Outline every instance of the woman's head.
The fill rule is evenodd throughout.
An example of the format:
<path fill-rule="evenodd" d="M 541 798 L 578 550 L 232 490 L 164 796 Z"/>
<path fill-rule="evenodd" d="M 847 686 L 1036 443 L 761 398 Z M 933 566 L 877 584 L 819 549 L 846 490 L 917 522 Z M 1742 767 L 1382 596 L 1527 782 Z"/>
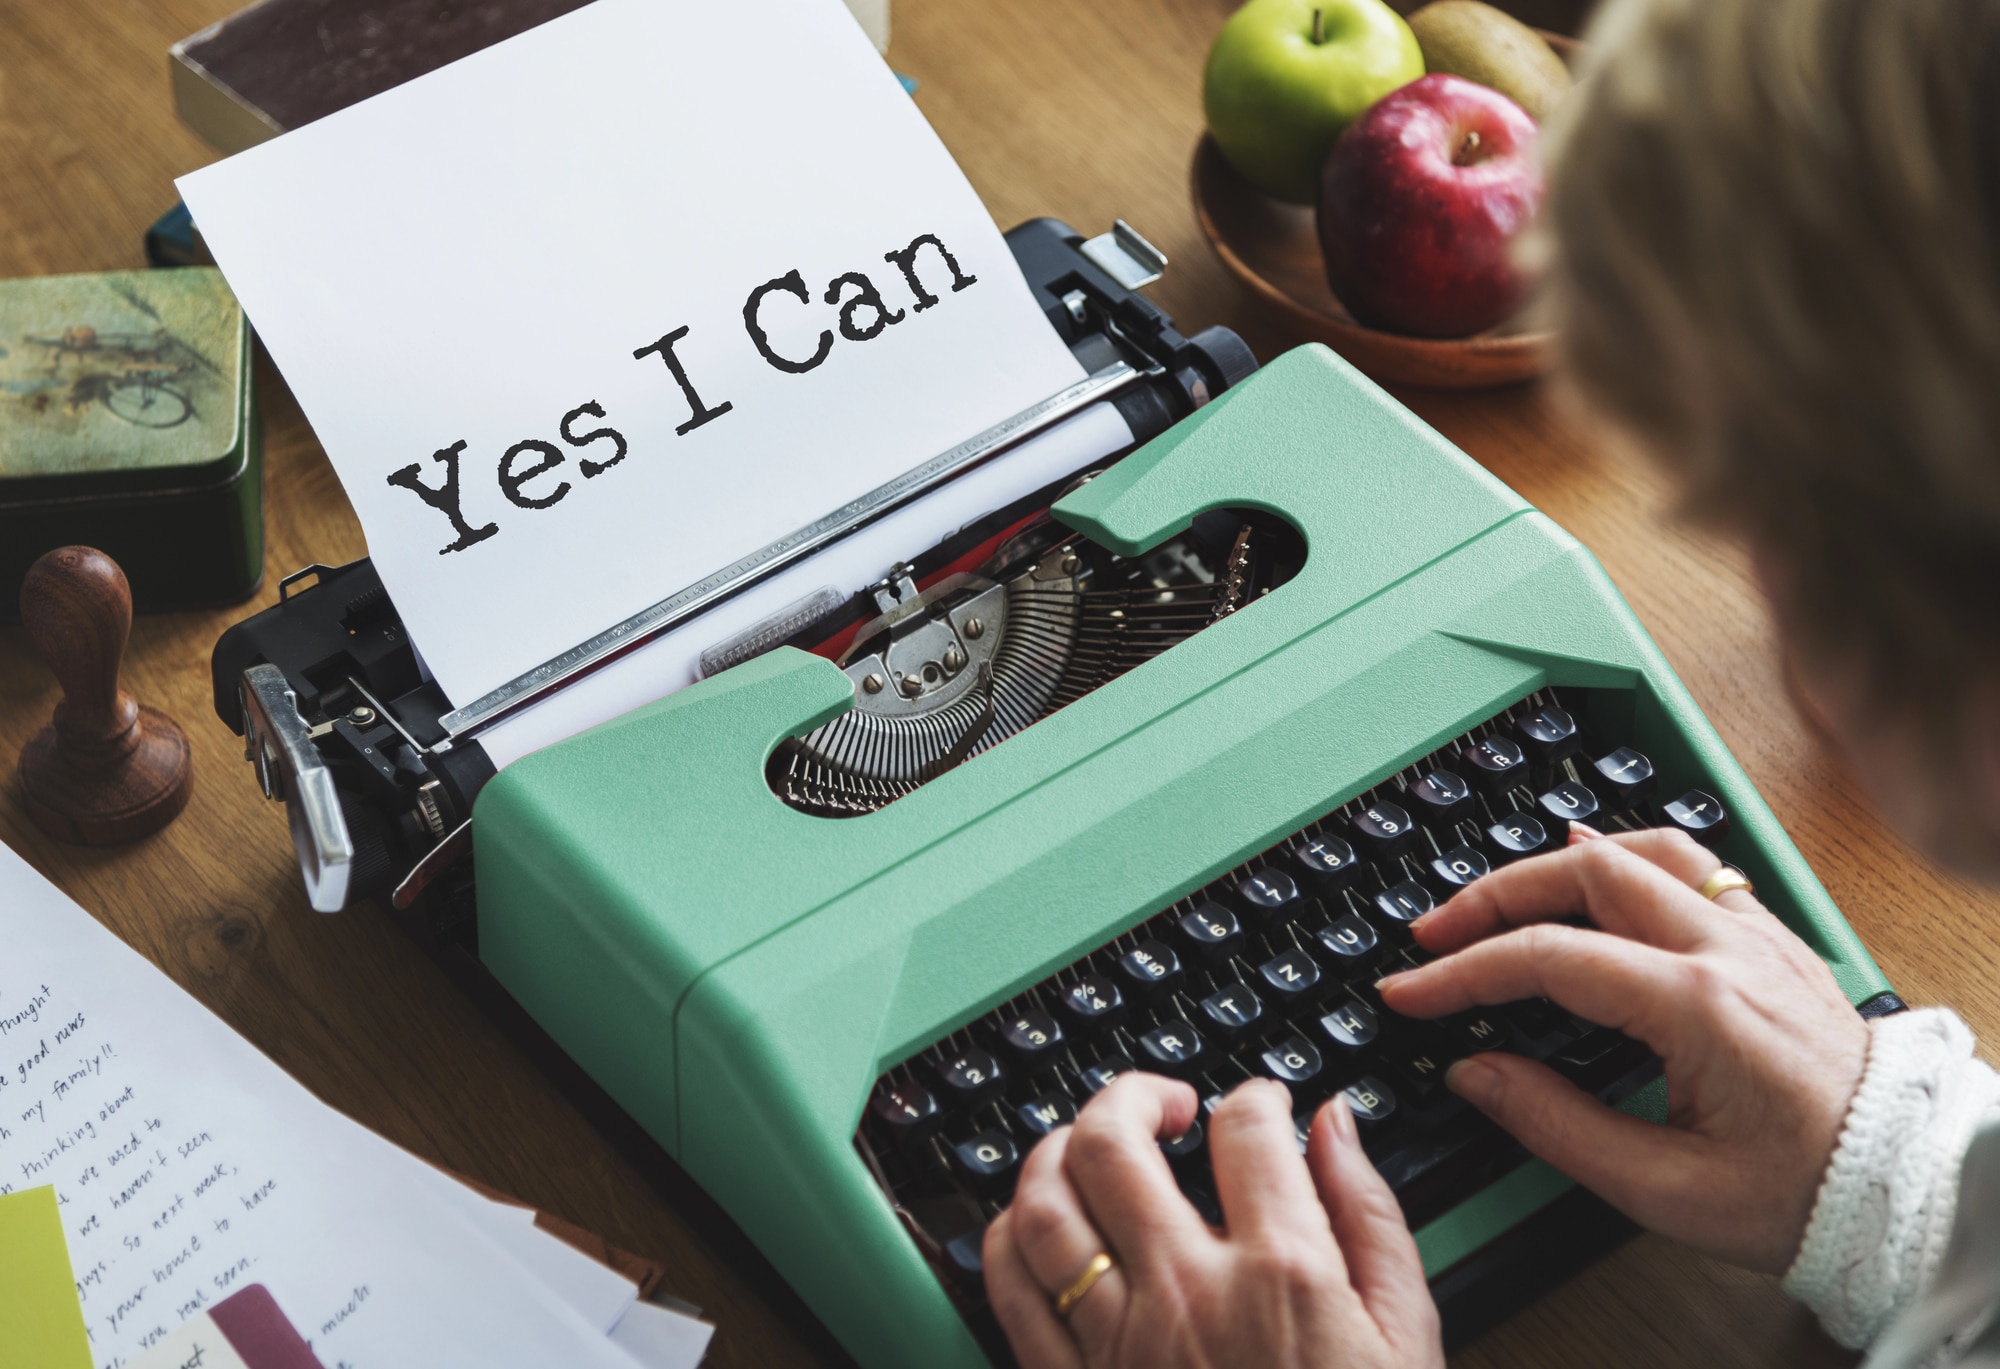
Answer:
<path fill-rule="evenodd" d="M 1549 288 L 1568 378 L 1586 401 L 1676 475 L 1688 515 L 1741 537 L 1752 547 L 1805 699 L 1890 813 L 1912 837 L 1959 866 L 2000 875 L 2000 0 L 1610 0 L 1590 32 L 1591 69 L 1550 130 Z"/>

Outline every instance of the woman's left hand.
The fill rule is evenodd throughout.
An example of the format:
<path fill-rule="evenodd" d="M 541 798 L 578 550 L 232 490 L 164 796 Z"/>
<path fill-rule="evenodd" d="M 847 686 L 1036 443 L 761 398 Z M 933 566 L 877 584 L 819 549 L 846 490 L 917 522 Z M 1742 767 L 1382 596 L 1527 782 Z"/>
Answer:
<path fill-rule="evenodd" d="M 1158 1076 L 1132 1074 L 1118 1080 L 1084 1108 L 1075 1124 L 1042 1139 L 1026 1161 L 1013 1203 L 989 1228 L 983 1249 L 989 1298 L 1021 1362 L 1028 1367 L 1170 1369 L 1178 1365 L 1253 1364 L 1274 1369 L 1339 1366 L 1355 1369 L 1442 1369 L 1438 1318 L 1417 1252 L 1396 1200 L 1362 1150 L 1344 1106 L 1329 1104 L 1314 1118 L 1306 1155 L 1299 1154 L 1289 1091 L 1274 1081 L 1247 1082 L 1230 1093 L 1204 1122 L 1226 1230 L 1210 1229 L 1180 1192 L 1157 1143 L 1184 1133 L 1197 1115 L 1194 1089 Z M 1061 1318 L 1054 1304 L 1103 1253 L 1114 1261 Z"/>

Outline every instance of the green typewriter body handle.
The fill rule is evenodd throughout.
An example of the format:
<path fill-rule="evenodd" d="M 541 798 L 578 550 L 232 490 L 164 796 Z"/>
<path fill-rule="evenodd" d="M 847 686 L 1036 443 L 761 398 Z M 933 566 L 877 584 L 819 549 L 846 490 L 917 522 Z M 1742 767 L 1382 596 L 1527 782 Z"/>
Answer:
<path fill-rule="evenodd" d="M 486 787 L 477 807 L 480 957 L 527 1010 L 737 1219 L 860 1362 L 873 1366 L 983 1365 L 984 1355 L 858 1154 L 853 1137 L 877 1075 L 1535 689 L 1553 685 L 1621 691 L 1632 712 L 1621 729 L 1652 756 L 1720 798 L 1734 820 L 1721 851 L 1827 962 L 1857 1005 L 1890 987 L 1597 564 L 1579 544 L 1323 347 L 1294 350 L 1059 503 L 1060 519 L 1117 552 L 1136 555 L 1213 508 L 1262 509 L 1291 522 L 1308 543 L 1305 568 L 1276 591 L 874 814 L 834 821 L 787 808 L 764 779 L 771 750 L 852 706 L 852 685 L 830 661 L 784 648 L 514 764 Z M 1428 1269 L 1441 1271 L 1562 1193 L 1563 1182 L 1530 1165 L 1419 1232 Z"/>

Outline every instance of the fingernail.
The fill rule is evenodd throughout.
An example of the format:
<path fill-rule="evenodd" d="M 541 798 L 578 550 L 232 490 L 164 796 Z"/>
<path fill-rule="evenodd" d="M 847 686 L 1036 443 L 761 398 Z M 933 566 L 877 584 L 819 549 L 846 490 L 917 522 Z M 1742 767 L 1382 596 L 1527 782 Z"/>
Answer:
<path fill-rule="evenodd" d="M 1587 840 L 1601 838 L 1603 834 L 1595 829 L 1585 824 L 1572 821 L 1571 826 L 1571 837 Z"/>
<path fill-rule="evenodd" d="M 1356 1127 L 1344 1093 L 1335 1097 L 1330 1104 L 1333 1129 L 1337 1139 L 1345 1145 L 1358 1145 L 1358 1139 Z"/>
<path fill-rule="evenodd" d="M 1477 1106 L 1484 1108 L 1496 1101 L 1502 1084 L 1499 1070 L 1476 1056 L 1454 1062 L 1446 1069 L 1445 1082 L 1450 1090 Z"/>
<path fill-rule="evenodd" d="M 1407 971 L 1401 971 L 1376 980 L 1374 987 L 1379 992 L 1397 983 L 1413 972 Z"/>

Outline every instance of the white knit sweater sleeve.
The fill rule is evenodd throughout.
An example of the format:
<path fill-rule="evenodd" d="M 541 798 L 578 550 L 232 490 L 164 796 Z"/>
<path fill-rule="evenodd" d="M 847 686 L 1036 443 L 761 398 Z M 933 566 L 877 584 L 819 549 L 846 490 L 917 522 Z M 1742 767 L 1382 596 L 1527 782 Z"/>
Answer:
<path fill-rule="evenodd" d="M 1785 1280 L 1786 1291 L 1815 1311 L 1829 1335 L 1850 1348 L 1869 1346 L 1935 1277 L 1957 1215 L 1961 1166 L 1975 1131 L 2000 1115 L 2000 1078 L 1972 1056 L 1974 1038 L 1953 1012 L 1932 1008 L 1873 1020 L 1869 1059 L 1810 1218 L 1802 1248 Z"/>

